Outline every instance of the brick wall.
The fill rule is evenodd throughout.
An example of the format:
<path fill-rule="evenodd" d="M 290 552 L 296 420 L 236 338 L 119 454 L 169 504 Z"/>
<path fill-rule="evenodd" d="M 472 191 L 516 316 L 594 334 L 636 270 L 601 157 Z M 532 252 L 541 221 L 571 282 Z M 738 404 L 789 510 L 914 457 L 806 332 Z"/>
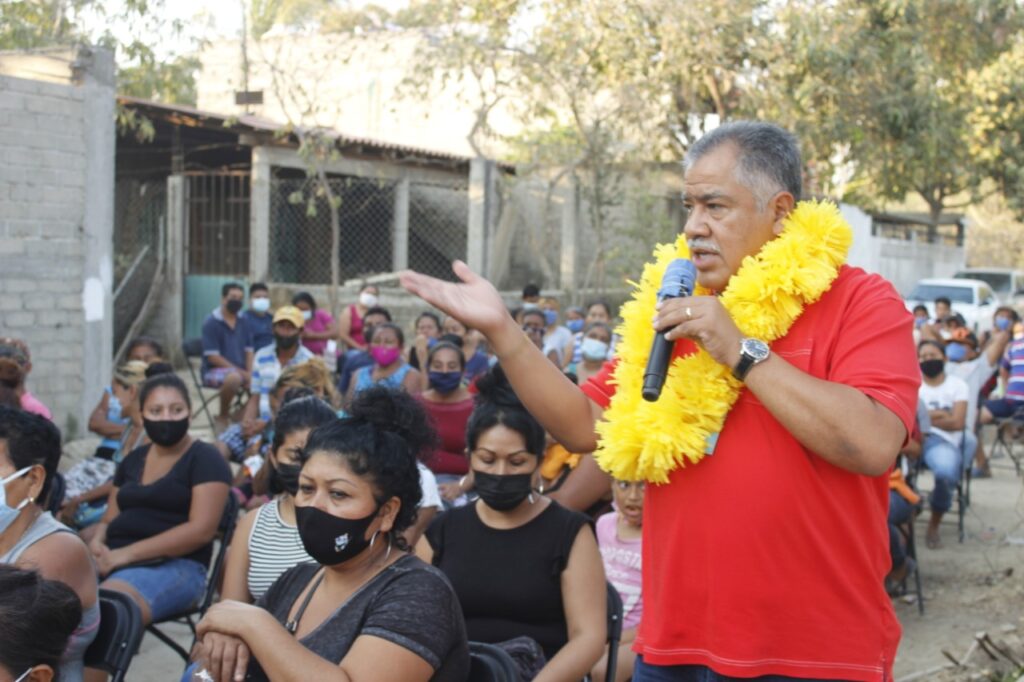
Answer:
<path fill-rule="evenodd" d="M 88 68 L 96 67 L 101 75 L 109 71 L 105 53 L 99 52 L 99 64 L 86 62 L 83 72 L 71 73 L 72 61 L 82 53 L 62 57 L 51 54 L 26 61 L 0 57 L 0 75 L 0 87 L 0 334 L 23 338 L 31 348 L 33 368 L 26 385 L 54 414 L 54 421 L 68 437 L 84 434 L 88 414 L 99 395 L 98 377 L 110 374 L 109 324 L 110 262 L 109 227 L 103 228 L 104 204 L 112 205 L 113 177 L 105 178 L 104 140 L 97 137 L 113 139 L 113 117 L 102 121 L 103 111 L 112 110 L 113 84 L 98 83 Z M 88 280 L 93 278 L 89 296 L 83 294 Z M 62 79 L 60 64 L 67 64 L 66 76 Z"/>

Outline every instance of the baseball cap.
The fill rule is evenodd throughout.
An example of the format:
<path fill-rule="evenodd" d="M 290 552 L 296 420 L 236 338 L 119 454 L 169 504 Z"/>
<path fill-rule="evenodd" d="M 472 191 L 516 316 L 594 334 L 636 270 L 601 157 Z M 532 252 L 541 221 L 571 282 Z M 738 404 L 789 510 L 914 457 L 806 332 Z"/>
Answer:
<path fill-rule="evenodd" d="M 301 310 L 294 306 L 288 305 L 280 308 L 274 313 L 272 321 L 273 324 L 283 321 L 291 322 L 297 328 L 302 329 L 304 326 L 304 318 Z"/>

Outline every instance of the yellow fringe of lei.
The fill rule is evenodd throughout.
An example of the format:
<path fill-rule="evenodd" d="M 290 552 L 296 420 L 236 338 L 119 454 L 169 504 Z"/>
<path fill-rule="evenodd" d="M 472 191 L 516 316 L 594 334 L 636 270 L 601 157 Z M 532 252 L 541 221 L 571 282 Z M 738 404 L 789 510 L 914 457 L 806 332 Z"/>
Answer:
<path fill-rule="evenodd" d="M 655 262 L 646 264 L 639 284 L 622 310 L 623 324 L 616 330 L 623 337 L 616 350 L 618 364 L 611 380 L 618 389 L 596 430 L 601 438 L 594 458 L 602 468 L 617 479 L 665 483 L 674 469 L 701 461 L 709 436 L 719 433 L 743 386 L 732 376 L 731 368 L 718 363 L 702 349 L 691 355 L 673 360 L 660 399 L 652 403 L 641 398 L 642 379 L 654 334 L 651 322 L 655 314 L 656 294 L 666 267 L 673 259 L 690 257 L 684 235 L 680 235 L 675 244 L 659 244 L 654 251 Z M 784 336 L 807 305 L 816 302 L 832 285 L 851 245 L 852 232 L 835 205 L 829 202 L 801 201 L 785 222 L 782 234 L 765 244 L 757 255 L 746 257 L 719 298 L 745 337 L 759 338 L 769 343 Z M 709 295 L 708 291 L 698 286 L 693 295 Z"/>

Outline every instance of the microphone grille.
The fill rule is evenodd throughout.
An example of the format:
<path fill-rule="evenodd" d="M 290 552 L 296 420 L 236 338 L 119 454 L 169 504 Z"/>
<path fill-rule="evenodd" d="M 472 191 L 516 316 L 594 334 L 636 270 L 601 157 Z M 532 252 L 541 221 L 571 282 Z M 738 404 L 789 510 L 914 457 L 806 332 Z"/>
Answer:
<path fill-rule="evenodd" d="M 679 258 L 672 261 L 667 267 L 662 279 L 661 287 L 658 293 L 659 298 L 666 297 L 687 296 L 692 293 L 696 277 L 696 269 L 691 260 Z"/>

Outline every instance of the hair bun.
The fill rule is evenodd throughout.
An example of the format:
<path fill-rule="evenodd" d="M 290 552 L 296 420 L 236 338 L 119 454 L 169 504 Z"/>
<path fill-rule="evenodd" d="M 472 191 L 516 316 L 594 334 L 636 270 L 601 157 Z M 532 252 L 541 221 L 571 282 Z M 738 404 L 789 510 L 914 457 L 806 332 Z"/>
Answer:
<path fill-rule="evenodd" d="M 146 367 L 144 374 L 147 379 L 164 374 L 174 374 L 174 369 L 170 363 L 164 362 L 155 362 Z"/>
<path fill-rule="evenodd" d="M 435 447 L 438 441 L 436 432 L 425 409 L 418 401 L 403 390 L 392 389 L 382 386 L 374 386 L 357 393 L 351 405 L 347 411 L 350 418 L 367 422 L 379 430 L 393 433 L 405 441 L 414 455 L 418 456 L 422 453 Z"/>
<path fill-rule="evenodd" d="M 526 409 L 515 392 L 500 364 L 493 367 L 476 381 L 477 396 L 476 400 L 477 404 L 488 403 L 498 407 L 503 407 L 519 409 Z"/>

